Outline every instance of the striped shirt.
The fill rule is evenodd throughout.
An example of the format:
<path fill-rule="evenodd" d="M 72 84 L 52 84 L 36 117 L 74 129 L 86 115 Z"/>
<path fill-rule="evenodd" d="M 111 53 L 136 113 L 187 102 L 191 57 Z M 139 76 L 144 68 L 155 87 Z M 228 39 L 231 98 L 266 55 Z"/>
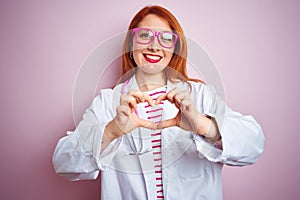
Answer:
<path fill-rule="evenodd" d="M 162 166 L 161 145 L 161 130 L 153 130 L 151 133 L 151 141 L 153 157 L 153 161 L 155 177 L 156 195 L 156 199 L 160 200 L 164 199 L 163 191 L 162 172 Z M 146 105 L 145 108 L 146 113 L 148 116 L 148 120 L 150 120 L 154 122 L 155 123 L 160 123 L 162 119 L 163 107 L 164 102 L 159 102 L 161 103 L 153 107 L 149 106 L 151 105 Z M 149 96 L 155 101 L 157 98 L 159 96 L 166 93 L 166 87 L 160 87 L 162 88 L 155 89 L 155 90 L 148 93 Z"/>

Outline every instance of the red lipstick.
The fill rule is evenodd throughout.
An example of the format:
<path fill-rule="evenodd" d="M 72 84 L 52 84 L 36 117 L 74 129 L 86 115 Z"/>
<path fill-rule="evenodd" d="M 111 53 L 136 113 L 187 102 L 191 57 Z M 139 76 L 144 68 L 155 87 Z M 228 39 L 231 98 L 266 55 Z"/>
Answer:
<path fill-rule="evenodd" d="M 153 54 L 143 54 L 144 57 L 147 62 L 152 63 L 157 63 L 163 58 L 161 56 Z"/>

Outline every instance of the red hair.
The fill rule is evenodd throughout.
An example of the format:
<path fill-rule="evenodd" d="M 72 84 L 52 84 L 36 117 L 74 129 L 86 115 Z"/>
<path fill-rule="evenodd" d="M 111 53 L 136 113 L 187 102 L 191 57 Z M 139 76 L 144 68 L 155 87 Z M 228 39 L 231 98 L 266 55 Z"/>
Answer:
<path fill-rule="evenodd" d="M 176 18 L 166 9 L 160 6 L 146 6 L 136 14 L 129 25 L 127 34 L 123 44 L 122 67 L 122 75 L 126 75 L 127 78 L 133 74 L 132 69 L 136 67 L 136 64 L 133 59 L 130 58 L 130 53 L 132 49 L 133 34 L 130 30 L 137 27 L 140 22 L 149 14 L 153 14 L 165 20 L 168 24 L 172 30 L 176 32 L 178 36 L 178 40 L 176 43 L 174 50 L 173 55 L 168 66 L 174 70 L 167 70 L 167 74 L 168 80 L 173 81 L 176 79 L 196 81 L 197 82 L 204 82 L 197 79 L 193 79 L 188 77 L 186 68 L 187 48 L 186 39 L 185 39 L 183 30 Z M 131 70 L 132 74 L 125 74 Z M 182 76 L 183 77 L 178 77 L 178 74 Z"/>

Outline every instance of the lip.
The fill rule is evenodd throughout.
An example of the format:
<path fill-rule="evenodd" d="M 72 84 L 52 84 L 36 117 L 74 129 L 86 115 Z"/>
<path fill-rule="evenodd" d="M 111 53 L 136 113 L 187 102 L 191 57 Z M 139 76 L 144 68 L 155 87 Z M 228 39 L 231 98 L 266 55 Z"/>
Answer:
<path fill-rule="evenodd" d="M 158 55 L 152 54 L 143 54 L 144 57 L 147 62 L 152 63 L 158 63 L 162 58 L 163 57 Z"/>

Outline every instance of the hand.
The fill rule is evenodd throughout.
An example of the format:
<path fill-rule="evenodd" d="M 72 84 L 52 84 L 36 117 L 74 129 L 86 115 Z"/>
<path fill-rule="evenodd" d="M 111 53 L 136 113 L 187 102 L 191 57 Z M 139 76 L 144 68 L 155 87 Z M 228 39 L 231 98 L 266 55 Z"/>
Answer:
<path fill-rule="evenodd" d="M 167 100 L 175 105 L 179 110 L 178 114 L 172 119 L 167 120 L 163 121 L 159 124 L 158 123 L 158 128 L 165 128 L 173 126 L 177 126 L 185 130 L 195 132 L 204 136 L 207 136 L 211 125 L 212 124 L 210 119 L 204 116 L 199 112 L 197 110 L 195 107 L 193 102 L 188 92 L 184 90 L 180 90 L 179 88 L 174 88 L 166 94 L 162 95 L 160 95 L 157 99 L 155 103 L 157 104 L 161 102 L 163 100 Z"/>
<path fill-rule="evenodd" d="M 154 106 L 154 104 L 152 98 L 146 94 L 138 90 L 131 90 L 127 93 L 129 94 L 121 95 L 120 100 L 120 104 L 117 108 L 116 111 L 117 113 L 115 119 L 114 117 L 114 122 L 118 127 L 122 133 L 121 134 L 127 133 L 136 128 L 137 127 L 143 127 L 151 129 L 156 129 L 157 125 L 154 123 L 150 121 L 142 119 L 141 118 L 137 116 L 136 110 L 137 106 L 139 103 L 148 102 L 150 106 Z"/>

